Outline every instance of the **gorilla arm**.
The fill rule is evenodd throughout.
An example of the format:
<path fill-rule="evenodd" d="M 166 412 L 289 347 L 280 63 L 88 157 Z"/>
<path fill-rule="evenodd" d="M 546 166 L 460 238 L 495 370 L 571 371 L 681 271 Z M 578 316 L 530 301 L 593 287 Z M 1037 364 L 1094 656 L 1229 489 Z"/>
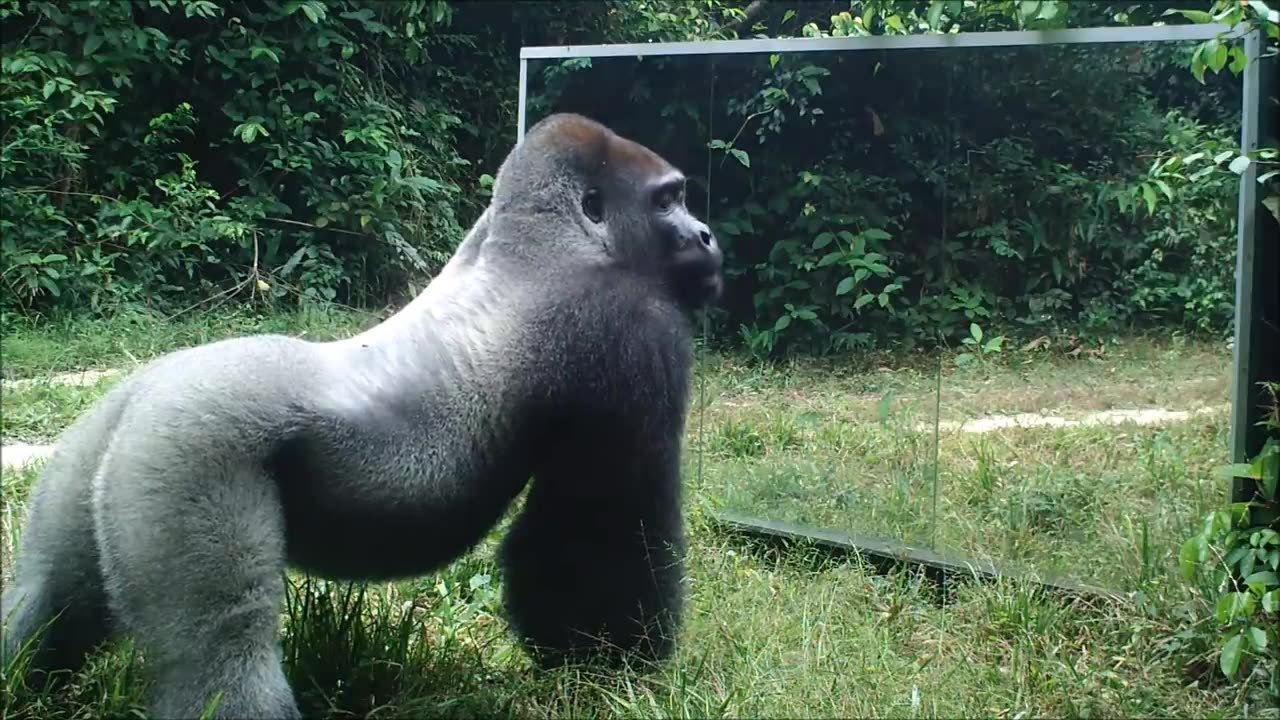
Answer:
<path fill-rule="evenodd" d="M 580 345 L 566 375 L 580 383 L 572 392 L 579 402 L 554 427 L 522 510 L 502 545 L 505 597 L 510 623 L 543 668 L 602 659 L 611 665 L 628 657 L 660 661 L 671 653 L 682 607 L 681 584 L 684 545 L 679 467 L 689 381 L 690 353 L 683 320 L 673 308 L 648 306 L 645 319 L 615 317 L 581 328 L 602 352 L 583 354 Z M 606 291 L 615 301 L 627 292 L 615 286 Z M 577 314 L 578 326 L 588 319 Z"/>

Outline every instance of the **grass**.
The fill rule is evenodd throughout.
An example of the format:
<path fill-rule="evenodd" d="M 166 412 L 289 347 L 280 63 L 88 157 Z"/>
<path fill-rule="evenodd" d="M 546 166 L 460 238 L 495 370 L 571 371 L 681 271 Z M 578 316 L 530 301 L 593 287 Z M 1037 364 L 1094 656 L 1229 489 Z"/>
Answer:
<path fill-rule="evenodd" d="M 1209 506 L 1221 499 L 1224 488 L 1210 473 L 1227 456 L 1229 355 L 1223 347 L 1133 339 L 1100 358 L 1077 359 L 1046 354 L 1011 357 L 977 367 L 934 373 L 813 363 L 785 368 L 766 378 L 759 367 L 723 361 L 711 371 L 711 401 L 706 410 L 704 493 L 726 509 L 921 544 L 964 557 L 1020 563 L 1041 572 L 1129 591 L 1169 568 L 1179 545 Z M 984 433 L 965 432 L 953 423 L 993 414 L 1050 413 L 1081 421 L 1091 412 L 1149 407 L 1211 411 L 1150 427 L 1133 423 L 1016 429 Z"/>
<path fill-rule="evenodd" d="M 1225 456 L 1225 412 L 1157 426 L 1083 426 L 934 434 L 934 421 L 1043 410 L 1077 418 L 1098 410 L 1152 405 L 1180 409 L 1225 403 L 1229 354 L 1212 345 L 1133 339 L 1096 358 L 1016 353 L 960 370 L 945 362 L 939 418 L 933 412 L 939 378 L 929 358 L 868 357 L 850 361 L 793 362 L 771 367 L 713 355 L 701 370 L 709 401 L 704 414 L 691 416 L 685 465 L 689 488 L 689 614 L 676 658 L 661 666 L 602 677 L 576 671 L 534 673 L 502 622 L 493 552 L 501 528 L 476 552 L 436 575 L 402 583 L 353 586 L 294 576 L 283 627 L 290 674 L 305 710 L 318 716 L 825 717 L 1230 716 L 1277 717 L 1216 683 L 1187 613 L 1193 593 L 1176 579 L 1172 557 L 1201 510 L 1222 492 L 1208 471 Z M 769 550 L 718 534 L 705 520 L 717 507 L 906 540 L 973 556 L 1016 561 L 1138 593 L 1131 602 L 1092 605 L 1049 599 L 1023 580 L 967 585 L 945 599 L 910 571 L 879 577 L 854 564 L 829 562 L 805 549 Z M 198 318 L 132 332 L 125 323 L 21 331 L 16 355 L 5 337 L 5 377 L 40 378 L 55 370 L 129 365 L 170 347 L 258 329 L 336 335 L 365 324 L 363 318 L 332 314 L 326 318 Z M 3 718 L 119 717 L 142 708 L 144 658 L 131 656 L 127 645 L 109 649 L 58 688 L 31 687 L 21 672 L 6 672 Z M 33 441 L 51 438 L 116 379 L 76 387 L 38 382 L 3 389 L 3 435 Z M 31 467 L 2 473 L 5 567 L 16 543 L 22 501 L 37 471 Z"/>

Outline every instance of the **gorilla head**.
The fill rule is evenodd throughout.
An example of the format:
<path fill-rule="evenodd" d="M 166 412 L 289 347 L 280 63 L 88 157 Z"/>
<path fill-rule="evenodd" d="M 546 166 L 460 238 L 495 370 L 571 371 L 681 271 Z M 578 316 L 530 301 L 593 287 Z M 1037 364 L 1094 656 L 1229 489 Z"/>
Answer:
<path fill-rule="evenodd" d="M 553 216 L 562 224 L 564 208 L 577 208 L 572 217 L 580 233 L 566 233 L 561 225 L 552 237 L 541 236 L 536 227 L 495 227 L 495 236 L 548 244 L 557 255 L 572 253 L 611 261 L 621 268 L 649 279 L 688 310 L 718 300 L 722 290 L 722 252 L 710 228 L 691 214 L 685 204 L 685 176 L 651 149 L 622 137 L 597 122 L 575 114 L 555 114 L 534 125 L 500 168 L 495 183 L 493 205 L 495 217 L 528 223 L 529 219 Z M 588 247 L 564 248 L 565 242 L 590 242 Z"/>

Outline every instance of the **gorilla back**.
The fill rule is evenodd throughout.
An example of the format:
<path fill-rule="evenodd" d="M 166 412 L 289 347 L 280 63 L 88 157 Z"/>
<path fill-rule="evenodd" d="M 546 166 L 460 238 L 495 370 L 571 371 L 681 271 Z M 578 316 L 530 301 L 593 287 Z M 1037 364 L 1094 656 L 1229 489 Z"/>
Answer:
<path fill-rule="evenodd" d="M 466 552 L 491 528 L 532 478 L 524 506 L 501 545 L 505 606 L 516 633 L 542 666 L 592 659 L 663 658 L 671 651 L 680 615 L 683 536 L 679 463 L 691 363 L 686 311 L 716 300 L 721 289 L 721 253 L 709 229 L 686 210 L 683 175 L 655 153 L 583 117 L 557 114 L 533 126 L 499 169 L 492 202 L 432 284 L 399 313 L 363 334 L 326 344 L 265 335 L 224 341 L 160 357 L 125 380 L 65 432 L 32 493 L 15 574 L 3 593 L 5 663 L 28 644 L 37 668 L 73 668 L 115 628 L 138 639 L 154 678 L 150 712 L 157 717 L 193 717 L 217 697 L 216 717 L 299 717 L 281 665 L 278 624 L 286 565 L 336 579 L 392 578 L 431 571 Z"/>

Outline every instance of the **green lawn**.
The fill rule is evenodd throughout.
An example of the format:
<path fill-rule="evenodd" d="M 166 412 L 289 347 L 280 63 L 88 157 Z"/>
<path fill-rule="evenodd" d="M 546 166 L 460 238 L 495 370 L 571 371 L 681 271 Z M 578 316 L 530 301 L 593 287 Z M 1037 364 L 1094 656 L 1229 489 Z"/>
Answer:
<path fill-rule="evenodd" d="M 968 433 L 944 425 L 935 451 L 940 470 L 934 490 L 935 424 L 996 413 L 1045 412 L 1077 419 L 1101 410 L 1149 406 L 1180 410 L 1224 405 L 1230 354 L 1220 347 L 1133 339 L 1096 358 L 1019 352 L 964 370 L 945 359 L 938 419 L 936 360 L 881 357 L 764 366 L 712 355 L 699 373 L 709 400 L 704 414 L 693 408 L 685 466 L 689 489 L 689 615 L 677 657 L 660 667 L 601 678 L 572 671 L 536 675 L 511 641 L 501 617 L 492 538 L 477 552 L 434 577 L 365 587 L 363 601 L 346 585 L 298 579 L 283 625 L 292 676 L 306 710 L 322 716 L 757 717 L 1149 717 L 1268 716 L 1238 692 L 1219 688 L 1191 626 L 1192 593 L 1176 579 L 1171 558 L 1202 507 L 1221 492 L 1208 470 L 1225 456 L 1226 413 L 1219 411 L 1150 427 L 1090 425 Z M 719 533 L 705 520 L 717 507 L 916 542 L 972 556 L 1019 561 L 1139 594 L 1121 603 L 1066 602 L 1045 597 L 1020 580 L 965 586 L 944 601 L 916 575 L 875 576 L 850 563 L 816 562 L 805 550 L 765 551 Z M 132 328 L 125 323 L 21 331 L 5 337 L 5 376 L 31 378 L 82 367 L 126 367 L 168 348 L 262 328 L 325 337 L 363 326 L 365 317 L 330 314 L 263 320 L 241 315 Z M 117 646 L 59 688 L 24 687 L 22 673 L 6 672 L 3 718 L 117 717 L 141 708 L 140 660 Z M 40 382 L 3 389 L 3 436 L 34 441 L 50 438 L 114 381 L 109 378 L 72 388 Z M 36 471 L 3 473 L 4 562 L 11 557 L 23 498 Z"/>
<path fill-rule="evenodd" d="M 1209 505 L 1220 500 L 1225 486 L 1211 478 L 1211 469 L 1224 461 L 1227 446 L 1230 354 L 1222 347 L 1161 345 L 1148 340 L 1132 340 L 1102 358 L 1077 359 L 1036 354 L 958 370 L 948 363 L 943 373 L 839 366 L 829 362 L 765 373 L 758 367 L 723 361 L 712 371 L 702 439 L 706 454 L 704 494 L 723 507 L 740 512 L 925 545 L 962 557 L 1020 563 L 1037 571 L 1130 591 L 1153 572 L 1167 572 L 1178 546 Z M 1041 413 L 1081 424 L 967 432 L 958 424 L 989 415 Z M 1135 423 L 1087 424 L 1090 413 L 1151 408 L 1193 412 L 1189 416 L 1146 426 Z"/>

